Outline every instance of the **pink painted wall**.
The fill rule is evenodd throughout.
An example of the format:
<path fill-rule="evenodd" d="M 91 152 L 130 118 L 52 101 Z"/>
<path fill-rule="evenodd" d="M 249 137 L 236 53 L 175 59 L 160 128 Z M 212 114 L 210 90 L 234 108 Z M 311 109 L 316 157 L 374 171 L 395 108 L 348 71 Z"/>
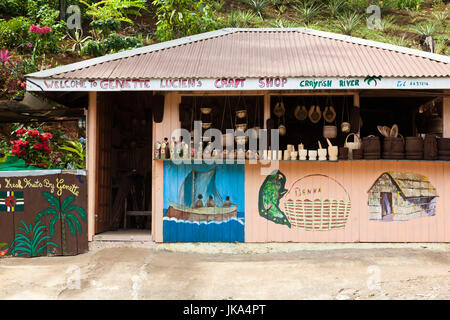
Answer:
<path fill-rule="evenodd" d="M 258 210 L 258 200 L 259 190 L 266 177 L 260 173 L 261 165 L 247 164 L 245 173 L 246 195 L 245 242 L 450 242 L 450 211 L 445 208 L 450 208 L 450 198 L 446 196 L 450 191 L 450 163 L 442 162 L 383 161 L 342 161 L 338 162 L 279 162 L 279 170 L 285 174 L 287 180 L 285 188 L 289 190 L 294 182 L 304 176 L 312 174 L 322 174 L 335 179 L 341 183 L 347 191 L 351 200 L 351 207 L 350 214 L 344 229 L 323 231 L 311 231 L 277 224 L 260 216 Z M 425 175 L 437 190 L 438 195 L 436 212 L 435 216 L 420 217 L 405 221 L 386 222 L 369 220 L 368 207 L 368 191 L 372 185 L 381 174 L 387 171 L 410 172 Z M 337 185 L 331 183 L 329 187 L 323 190 L 329 198 L 336 198 L 343 192 Z M 284 210 L 284 196 L 280 202 L 280 208 Z"/>

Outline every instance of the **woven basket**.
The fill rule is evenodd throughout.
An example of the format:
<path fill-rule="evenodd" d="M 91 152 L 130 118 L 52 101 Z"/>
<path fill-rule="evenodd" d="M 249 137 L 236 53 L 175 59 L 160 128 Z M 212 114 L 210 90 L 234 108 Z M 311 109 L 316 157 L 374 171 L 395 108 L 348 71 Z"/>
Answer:
<path fill-rule="evenodd" d="M 339 200 L 335 199 L 331 195 L 330 199 L 319 199 L 316 195 L 311 195 L 311 198 L 287 198 L 284 202 L 285 213 L 292 227 L 297 228 L 314 231 L 320 231 L 338 229 L 343 229 L 348 219 L 351 207 L 350 197 L 345 189 L 339 182 L 332 178 L 324 175 L 317 174 L 306 176 L 296 181 L 293 185 L 300 183 L 300 185 L 307 184 L 305 178 L 311 179 L 326 178 L 329 184 L 333 182 L 337 184 L 334 189 L 342 189 L 341 195 L 338 196 Z"/>
<path fill-rule="evenodd" d="M 292 226 L 298 228 L 309 230 L 324 230 L 341 229 L 345 227 L 350 211 L 351 206 L 350 201 L 336 200 L 322 200 L 318 199 L 312 200 L 295 200 L 289 199 L 284 202 L 285 212 Z"/>

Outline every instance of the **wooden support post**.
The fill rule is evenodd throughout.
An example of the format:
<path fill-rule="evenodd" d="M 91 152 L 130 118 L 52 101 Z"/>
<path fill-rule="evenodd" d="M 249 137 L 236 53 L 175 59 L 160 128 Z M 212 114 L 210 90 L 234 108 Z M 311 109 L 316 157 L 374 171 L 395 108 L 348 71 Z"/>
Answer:
<path fill-rule="evenodd" d="M 267 120 L 270 118 L 270 100 L 271 96 L 269 95 L 267 91 L 264 94 L 264 120 L 263 125 L 264 123 L 264 128 L 267 128 L 266 125 Z"/>
<path fill-rule="evenodd" d="M 355 93 L 354 91 L 353 98 L 353 103 L 355 107 L 360 107 L 360 96 L 358 91 L 356 91 Z"/>
<path fill-rule="evenodd" d="M 443 97 L 442 115 L 443 121 L 443 137 L 446 138 L 450 138 L 450 95 L 450 91 L 446 91 L 447 95 Z"/>
<path fill-rule="evenodd" d="M 87 166 L 88 188 L 88 240 L 92 241 L 95 234 L 95 218 L 96 196 L 96 187 L 97 183 L 96 174 L 97 170 L 96 165 L 96 156 L 97 124 L 97 92 L 89 92 L 89 103 L 88 114 L 86 123 L 87 129 Z"/>

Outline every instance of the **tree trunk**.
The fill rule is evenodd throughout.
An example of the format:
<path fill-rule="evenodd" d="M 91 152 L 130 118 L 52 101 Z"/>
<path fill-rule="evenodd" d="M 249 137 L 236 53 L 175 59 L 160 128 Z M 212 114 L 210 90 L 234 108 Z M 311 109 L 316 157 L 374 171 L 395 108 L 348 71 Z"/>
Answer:
<path fill-rule="evenodd" d="M 59 11 L 60 9 L 59 18 L 61 20 L 65 20 L 66 14 L 66 9 L 67 11 L 66 4 L 67 0 L 59 0 Z"/>
<path fill-rule="evenodd" d="M 65 256 L 66 254 L 66 237 L 65 222 L 65 218 L 61 219 L 61 227 L 62 245 L 62 255 Z"/>

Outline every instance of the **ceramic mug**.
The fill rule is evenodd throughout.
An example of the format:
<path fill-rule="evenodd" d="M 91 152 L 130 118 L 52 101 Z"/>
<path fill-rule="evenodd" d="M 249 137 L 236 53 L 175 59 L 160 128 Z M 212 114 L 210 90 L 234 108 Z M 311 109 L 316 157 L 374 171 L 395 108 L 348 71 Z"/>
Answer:
<path fill-rule="evenodd" d="M 307 158 L 308 150 L 306 149 L 301 149 L 297 152 L 299 152 L 299 160 L 307 160 Z"/>
<path fill-rule="evenodd" d="M 309 160 L 317 160 L 317 150 L 308 150 L 308 154 Z"/>
<path fill-rule="evenodd" d="M 319 159 L 320 160 L 322 161 L 327 160 L 327 149 L 323 148 L 322 149 L 318 149 L 318 153 Z"/>

